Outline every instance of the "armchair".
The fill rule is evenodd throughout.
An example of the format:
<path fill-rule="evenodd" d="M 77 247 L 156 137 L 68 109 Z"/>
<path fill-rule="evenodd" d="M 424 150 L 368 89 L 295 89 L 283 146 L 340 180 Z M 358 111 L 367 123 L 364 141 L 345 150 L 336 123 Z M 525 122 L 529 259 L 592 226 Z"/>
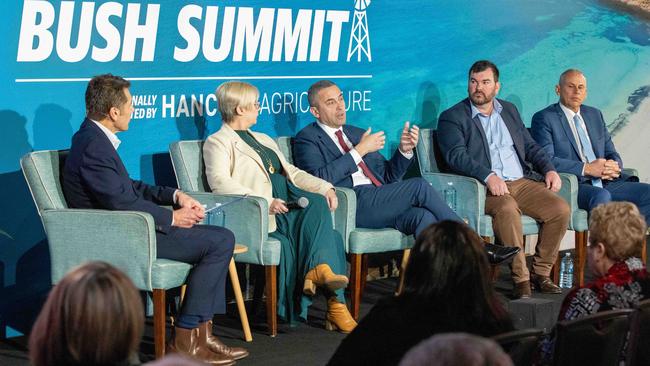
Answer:
<path fill-rule="evenodd" d="M 268 236 L 268 204 L 264 198 L 249 196 L 245 197 L 236 195 L 220 195 L 211 193 L 205 174 L 203 155 L 203 140 L 188 140 L 175 142 L 170 145 L 170 153 L 179 188 L 209 207 L 213 206 L 217 203 L 224 204 L 235 200 L 239 201 L 225 207 L 226 219 L 224 226 L 234 233 L 237 241 L 244 244 L 248 247 L 248 251 L 239 255 L 234 259 L 238 262 L 261 265 L 265 267 L 266 291 L 266 302 L 267 322 L 270 335 L 274 337 L 277 333 L 277 266 L 280 260 L 280 242 Z M 243 218 L 239 220 L 228 219 L 233 217 Z"/>
<path fill-rule="evenodd" d="M 51 258 L 52 283 L 56 284 L 70 269 L 87 261 L 98 260 L 108 262 L 126 273 L 138 289 L 153 293 L 153 312 L 155 353 L 157 358 L 162 357 L 165 351 L 165 291 L 183 285 L 191 268 L 190 264 L 156 257 L 156 240 L 153 217 L 149 213 L 130 211 L 115 211 L 92 209 L 69 209 L 62 192 L 60 170 L 64 165 L 68 150 L 61 151 L 34 151 L 21 158 L 21 167 L 42 221 L 48 240 Z"/>
<path fill-rule="evenodd" d="M 432 184 L 435 189 L 442 193 L 448 185 L 454 186 L 457 191 L 457 214 L 468 220 L 468 224 L 487 240 L 494 236 L 491 217 L 485 213 L 486 186 L 474 178 L 457 175 L 440 173 L 441 168 L 445 169 L 446 165 L 436 142 L 436 131 L 432 129 L 421 129 L 419 141 L 417 147 L 417 153 L 420 170 L 422 177 Z M 575 231 L 575 263 L 577 269 L 574 275 L 574 283 L 584 285 L 584 271 L 586 263 L 586 253 L 588 224 L 586 211 L 578 208 L 577 201 L 577 191 L 578 187 L 576 177 L 569 174 L 560 173 L 562 188 L 558 194 L 563 197 L 570 207 L 571 211 L 571 217 L 568 229 Z M 539 225 L 534 219 L 525 215 L 521 217 L 524 235 L 539 234 Z M 558 257 L 553 272 L 556 282 L 558 281 L 559 263 L 562 258 Z"/>

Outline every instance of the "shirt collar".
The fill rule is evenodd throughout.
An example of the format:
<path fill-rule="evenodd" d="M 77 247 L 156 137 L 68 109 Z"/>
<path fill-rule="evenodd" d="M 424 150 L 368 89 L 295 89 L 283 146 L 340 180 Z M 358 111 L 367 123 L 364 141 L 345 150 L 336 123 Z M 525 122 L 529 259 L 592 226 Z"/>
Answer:
<path fill-rule="evenodd" d="M 560 107 L 567 117 L 571 117 L 569 119 L 571 122 L 575 116 L 576 115 L 580 116 L 580 118 L 582 118 L 579 109 L 577 113 L 565 106 L 560 102 L 559 103 Z"/>
<path fill-rule="evenodd" d="M 500 102 L 495 98 L 493 98 L 493 113 L 496 111 L 497 114 L 500 114 L 503 108 Z M 479 114 L 483 115 L 484 116 L 473 103 L 470 99 L 470 104 L 471 108 L 472 118 L 474 118 Z"/>
<path fill-rule="evenodd" d="M 103 125 L 95 120 L 89 119 L 98 126 L 107 137 L 115 149 L 117 150 L 121 143 L 121 141 L 116 135 L 116 134 L 111 131 Z"/>
<path fill-rule="evenodd" d="M 316 123 L 317 121 L 318 126 L 332 138 L 336 138 L 336 137 L 335 133 L 340 130 L 342 131 L 342 127 L 337 128 L 333 128 L 324 124 L 317 120 Z"/>

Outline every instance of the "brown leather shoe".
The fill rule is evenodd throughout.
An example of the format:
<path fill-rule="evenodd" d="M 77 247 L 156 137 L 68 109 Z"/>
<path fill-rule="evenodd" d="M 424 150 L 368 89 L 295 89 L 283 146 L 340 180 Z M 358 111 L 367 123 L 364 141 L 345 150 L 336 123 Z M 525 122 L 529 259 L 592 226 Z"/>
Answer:
<path fill-rule="evenodd" d="M 325 328 L 330 331 L 335 330 L 344 333 L 350 333 L 357 325 L 356 321 L 352 317 L 345 304 L 339 302 L 335 297 L 331 297 L 328 301 L 328 309 L 325 324 Z"/>
<path fill-rule="evenodd" d="M 175 326 L 173 338 L 167 345 L 167 353 L 179 353 L 212 365 L 221 366 L 227 366 L 234 365 L 235 363 L 234 359 L 225 355 L 212 352 L 207 346 L 205 342 L 201 342 L 200 333 L 199 328 L 187 329 L 176 327 Z"/>
<path fill-rule="evenodd" d="M 513 293 L 513 297 L 516 299 L 523 299 L 530 298 L 532 295 L 531 290 L 531 286 L 530 281 L 522 281 L 524 282 L 516 283 L 514 284 Z"/>
<path fill-rule="evenodd" d="M 533 274 L 531 274 L 531 282 L 534 289 L 542 293 L 549 294 L 561 294 L 562 292 L 561 288 L 553 283 L 553 282 L 548 276 L 544 276 Z"/>
<path fill-rule="evenodd" d="M 316 286 L 326 286 L 331 292 L 347 286 L 349 281 L 347 277 L 343 275 L 335 275 L 328 264 L 319 264 L 308 272 L 305 277 L 303 291 L 307 295 L 312 296 L 316 294 Z"/>
<path fill-rule="evenodd" d="M 249 352 L 245 349 L 241 347 L 232 347 L 225 345 L 222 341 L 212 334 L 213 325 L 212 320 L 206 322 L 199 325 L 200 335 L 201 342 L 205 342 L 208 348 L 213 352 L 227 356 L 235 360 L 239 360 L 244 358 L 248 356 Z"/>

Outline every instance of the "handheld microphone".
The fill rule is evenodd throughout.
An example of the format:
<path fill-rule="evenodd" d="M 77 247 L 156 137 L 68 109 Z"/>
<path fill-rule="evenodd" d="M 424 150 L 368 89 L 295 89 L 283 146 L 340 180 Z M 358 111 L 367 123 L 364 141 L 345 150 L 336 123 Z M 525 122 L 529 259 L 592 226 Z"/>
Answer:
<path fill-rule="evenodd" d="M 307 207 L 309 203 L 309 200 L 305 197 L 300 197 L 298 200 L 292 201 L 286 203 L 286 207 L 291 210 L 292 209 L 303 209 Z"/>

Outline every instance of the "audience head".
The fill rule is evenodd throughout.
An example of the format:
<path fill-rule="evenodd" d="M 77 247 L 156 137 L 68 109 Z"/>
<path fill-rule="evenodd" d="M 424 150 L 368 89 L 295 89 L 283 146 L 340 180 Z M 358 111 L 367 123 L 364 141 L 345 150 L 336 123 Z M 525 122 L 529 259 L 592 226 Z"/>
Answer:
<path fill-rule="evenodd" d="M 321 80 L 311 85 L 308 91 L 308 98 L 310 106 L 310 111 L 315 118 L 320 122 L 330 127 L 338 129 L 346 123 L 346 110 L 342 92 L 336 84 L 328 80 Z"/>
<path fill-rule="evenodd" d="M 29 353 L 32 364 L 36 366 L 75 365 L 88 365 L 103 366 L 123 364 L 137 350 L 144 327 L 144 315 L 140 296 L 130 279 L 123 273 L 114 267 L 104 262 L 89 262 L 70 271 L 52 290 L 32 330 L 29 342 Z"/>
<path fill-rule="evenodd" d="M 504 321 L 509 322 L 507 314 L 496 299 L 490 280 L 489 265 L 482 241 L 478 235 L 465 224 L 451 221 L 442 221 L 428 227 L 420 233 L 412 250 L 405 274 L 404 291 L 398 296 L 405 300 L 409 300 L 435 307 L 441 311 L 445 311 L 451 316 L 457 316 L 461 323 L 481 322 L 481 324 L 500 324 Z"/>
<path fill-rule="evenodd" d="M 605 275 L 610 267 L 616 262 L 625 260 L 630 257 L 640 257 L 643 246 L 645 242 L 647 229 L 645 220 L 635 205 L 628 202 L 610 202 L 596 207 L 590 212 L 588 259 L 590 269 L 599 276 Z"/>
<path fill-rule="evenodd" d="M 498 92 L 500 88 L 499 77 L 499 71 L 496 65 L 489 61 L 485 60 L 476 61 L 469 69 L 468 78 L 468 95 L 473 104 L 479 107 L 491 103 Z"/>
<path fill-rule="evenodd" d="M 420 343 L 409 351 L 401 360 L 400 366 L 422 366 L 435 364 L 441 366 L 513 366 L 513 362 L 497 343 L 492 340 L 464 333 L 448 333 L 436 335 Z"/>
<path fill-rule="evenodd" d="M 560 101 L 563 105 L 577 113 L 579 111 L 580 107 L 587 95 L 587 82 L 585 76 L 580 70 L 574 69 L 568 69 L 562 73 L 559 79 L 558 85 L 556 85 L 556 94 L 560 97 Z"/>
<path fill-rule="evenodd" d="M 129 93 L 130 82 L 118 76 L 110 74 L 103 74 L 92 78 L 88 83 L 85 94 L 86 109 L 87 117 L 103 124 L 113 132 L 127 131 L 133 110 L 130 91 Z"/>
<path fill-rule="evenodd" d="M 249 83 L 238 81 L 229 81 L 220 85 L 216 90 L 216 94 L 218 105 L 218 109 L 222 117 L 222 121 L 229 124 L 237 120 L 243 122 L 246 128 L 252 126 L 256 121 L 259 114 L 260 107 L 259 100 L 259 91 L 256 87 Z"/>

